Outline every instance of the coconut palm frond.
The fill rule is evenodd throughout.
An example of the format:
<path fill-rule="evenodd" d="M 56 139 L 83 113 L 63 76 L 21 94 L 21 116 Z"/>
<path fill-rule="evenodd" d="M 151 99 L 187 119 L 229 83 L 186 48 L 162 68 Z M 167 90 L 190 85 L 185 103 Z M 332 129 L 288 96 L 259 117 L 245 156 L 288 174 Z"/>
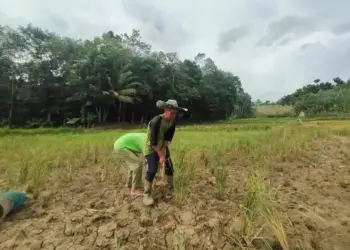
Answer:
<path fill-rule="evenodd" d="M 87 93 L 83 92 L 76 92 L 74 93 L 70 96 L 66 98 L 66 102 L 77 101 L 78 101 L 87 97 L 88 96 Z"/>
<path fill-rule="evenodd" d="M 131 76 L 133 75 L 131 71 L 126 71 L 128 72 L 124 72 L 120 74 L 119 82 L 122 84 L 126 83 Z"/>
<path fill-rule="evenodd" d="M 120 70 L 120 72 L 126 72 L 131 71 L 131 70 L 133 66 L 131 63 L 127 63 L 127 64 L 123 66 Z"/>
<path fill-rule="evenodd" d="M 152 92 L 152 91 L 151 87 L 147 84 L 141 84 L 143 85 L 138 87 L 138 92 L 141 94 L 148 94 Z"/>
<path fill-rule="evenodd" d="M 114 98 L 118 99 L 119 97 L 119 93 L 113 90 L 111 90 L 107 93 Z"/>
<path fill-rule="evenodd" d="M 142 98 L 138 97 L 134 97 L 134 102 L 138 102 L 141 103 L 142 102 Z"/>
<path fill-rule="evenodd" d="M 100 90 L 95 86 L 91 84 L 89 84 L 89 88 L 95 91 L 101 92 L 101 90 Z"/>
<path fill-rule="evenodd" d="M 132 97 L 128 96 L 120 96 L 122 95 L 118 96 L 118 100 L 121 102 L 126 103 L 133 103 L 134 101 L 134 99 Z"/>
<path fill-rule="evenodd" d="M 111 82 L 111 77 L 108 76 L 108 83 L 111 89 L 113 89 L 113 86 Z"/>
<path fill-rule="evenodd" d="M 144 85 L 142 83 L 138 82 L 134 81 L 136 82 L 132 82 L 126 85 L 125 88 L 132 88 L 141 87 Z"/>
<path fill-rule="evenodd" d="M 117 92 L 119 92 L 119 95 L 129 96 L 131 95 L 135 95 L 137 91 L 135 90 L 137 89 L 131 88 L 125 88 L 127 89 L 123 89 Z"/>
<path fill-rule="evenodd" d="M 129 76 L 131 77 L 128 77 L 124 83 L 125 84 L 129 83 L 136 82 L 138 81 L 138 77 L 134 76 Z"/>
<path fill-rule="evenodd" d="M 89 84 L 89 88 L 95 92 L 95 94 L 104 95 L 110 95 L 112 94 L 108 91 L 104 91 L 99 89 L 95 86 L 94 86 L 91 84 Z"/>

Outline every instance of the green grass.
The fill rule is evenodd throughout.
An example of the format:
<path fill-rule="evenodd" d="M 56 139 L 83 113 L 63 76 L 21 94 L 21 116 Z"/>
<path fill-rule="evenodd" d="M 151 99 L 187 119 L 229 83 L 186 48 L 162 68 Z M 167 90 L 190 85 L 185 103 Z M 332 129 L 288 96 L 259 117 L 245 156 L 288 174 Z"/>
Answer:
<path fill-rule="evenodd" d="M 305 125 L 288 118 L 260 118 L 258 119 L 244 119 L 231 122 L 208 125 L 184 126 L 178 129 L 170 147 L 175 168 L 175 201 L 180 205 L 186 204 L 189 197 L 192 184 L 196 181 L 201 181 L 196 177 L 202 168 L 208 170 L 216 180 L 217 198 L 224 199 L 228 187 L 236 184 L 229 183 L 229 170 L 233 163 L 231 156 L 235 155 L 247 161 L 249 165 L 247 172 L 248 181 L 245 186 L 245 194 L 243 202 L 241 234 L 248 244 L 261 226 L 261 220 L 268 224 L 278 240 L 283 249 L 288 249 L 288 242 L 278 210 L 271 197 L 269 184 L 264 181 L 263 174 L 268 173 L 271 162 L 287 161 L 292 162 L 304 156 L 309 141 L 315 138 L 326 137 L 332 135 L 350 136 L 350 121 L 311 121 Z M 69 184 L 75 174 L 85 168 L 92 167 L 98 170 L 96 177 L 102 180 L 120 178 L 118 163 L 112 148 L 114 141 L 123 134 L 129 132 L 124 130 L 106 131 L 88 131 L 59 129 L 19 130 L 8 131 L 6 128 L 0 141 L 0 188 L 4 190 L 16 188 L 20 189 L 25 188 L 37 197 L 45 184 L 53 174 L 58 173 L 56 181 Z M 186 244 L 186 240 L 180 232 L 177 236 L 177 249 L 183 249 Z M 272 122 L 268 123 L 266 119 Z"/>
<path fill-rule="evenodd" d="M 300 145 L 311 136 L 321 136 L 330 122 L 318 122 L 319 128 L 316 133 L 313 127 L 307 129 L 298 124 L 280 124 L 248 125 L 222 124 L 207 126 L 192 126 L 179 128 L 171 147 L 174 163 L 179 169 L 175 177 L 182 185 L 177 185 L 179 192 L 183 193 L 179 197 L 186 193 L 186 188 L 194 178 L 195 169 L 204 162 L 198 160 L 200 155 L 205 155 L 204 164 L 212 168 L 212 172 L 219 182 L 218 187 L 224 188 L 226 184 L 224 166 L 229 164 L 223 155 L 228 152 L 243 151 L 248 154 L 255 161 L 265 159 L 268 154 L 280 159 L 293 157 L 304 152 Z M 69 179 L 72 173 L 80 168 L 92 165 L 102 166 L 101 177 L 108 176 L 112 177 L 116 175 L 114 154 L 112 147 L 115 140 L 121 135 L 128 132 L 124 130 L 91 132 L 72 131 L 62 133 L 62 129 L 58 129 L 54 135 L 54 129 L 40 130 L 35 129 L 26 131 L 26 136 L 20 135 L 24 130 L 13 131 L 11 136 L 3 136 L 0 141 L 0 173 L 8 187 L 14 186 L 27 185 L 31 188 L 38 191 L 45 181 L 47 175 L 58 169 L 66 170 L 64 176 Z M 350 131 L 349 123 L 340 122 L 332 125 L 337 134 L 348 135 Z"/>
<path fill-rule="evenodd" d="M 260 117 L 290 117 L 294 116 L 294 110 L 292 106 L 285 106 L 274 104 L 270 104 L 272 105 L 261 105 L 255 106 L 253 107 L 255 116 Z"/>
<path fill-rule="evenodd" d="M 69 133 L 71 134 L 82 133 L 86 130 L 83 128 L 71 128 L 67 127 L 53 128 L 47 128 L 27 129 L 11 129 L 6 127 L 4 128 L 0 128 L 0 137 L 3 136 L 22 135 L 22 136 L 35 135 L 43 135 L 50 134 L 54 135 L 59 134 L 64 134 Z"/>
<path fill-rule="evenodd" d="M 173 236 L 174 240 L 173 238 L 174 244 L 174 250 L 186 250 L 187 241 L 184 233 L 180 231 L 175 231 Z"/>

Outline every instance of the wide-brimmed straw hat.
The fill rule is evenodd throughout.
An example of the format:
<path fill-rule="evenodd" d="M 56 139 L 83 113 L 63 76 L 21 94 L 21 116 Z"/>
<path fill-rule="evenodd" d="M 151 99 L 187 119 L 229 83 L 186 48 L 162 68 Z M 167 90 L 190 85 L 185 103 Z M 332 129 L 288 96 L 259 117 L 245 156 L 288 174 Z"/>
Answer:
<path fill-rule="evenodd" d="M 188 110 L 187 108 L 179 107 L 177 102 L 176 100 L 169 99 L 169 100 L 165 101 L 167 102 L 159 100 L 156 104 L 157 108 L 161 109 L 165 109 L 165 108 L 178 110 L 187 112 Z"/>

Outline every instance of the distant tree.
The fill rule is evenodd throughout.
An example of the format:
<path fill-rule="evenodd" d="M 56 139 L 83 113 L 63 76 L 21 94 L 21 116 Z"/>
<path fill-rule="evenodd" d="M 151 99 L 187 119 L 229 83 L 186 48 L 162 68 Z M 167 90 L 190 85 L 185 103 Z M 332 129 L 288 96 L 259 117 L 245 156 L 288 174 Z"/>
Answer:
<path fill-rule="evenodd" d="M 100 36 L 90 40 L 83 40 L 64 37 L 31 25 L 15 29 L 0 25 L 0 125 L 23 126 L 31 126 L 34 121 L 37 126 L 60 126 L 69 118 L 77 117 L 87 126 L 93 123 L 112 122 L 131 122 L 138 121 L 143 123 L 159 112 L 155 106 L 156 100 L 176 99 L 180 104 L 189 108 L 189 119 L 196 121 L 225 119 L 233 115 L 237 117 L 248 117 L 253 114 L 251 96 L 244 91 L 239 77 L 218 67 L 214 61 L 203 53 L 198 53 L 194 60 L 186 59 L 182 61 L 175 52 L 152 51 L 151 46 L 144 42 L 138 30 L 133 29 L 130 34 L 117 34 L 112 31 L 107 31 Z"/>
<path fill-rule="evenodd" d="M 286 105 L 293 105 L 296 113 L 303 111 L 309 116 L 313 116 L 325 113 L 350 113 L 350 98 L 350 79 L 346 82 L 337 77 L 333 79 L 335 86 L 329 82 L 322 82 L 318 79 L 313 81 L 317 84 L 310 84 L 298 89 L 293 93 L 289 95 L 282 97 L 278 102 L 279 104 Z"/>
<path fill-rule="evenodd" d="M 263 102 L 259 99 L 258 98 L 255 102 L 255 105 L 261 105 L 262 103 Z"/>

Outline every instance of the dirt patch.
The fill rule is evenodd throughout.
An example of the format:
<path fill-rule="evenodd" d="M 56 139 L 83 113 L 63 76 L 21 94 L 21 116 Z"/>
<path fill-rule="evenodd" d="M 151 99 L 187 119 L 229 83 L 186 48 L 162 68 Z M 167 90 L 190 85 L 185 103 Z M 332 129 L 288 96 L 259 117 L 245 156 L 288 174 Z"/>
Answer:
<path fill-rule="evenodd" d="M 215 198 L 216 191 L 210 178 L 193 186 L 194 193 L 189 196 L 190 202 L 182 207 L 178 207 L 173 200 L 166 200 L 166 187 L 161 187 L 155 192 L 156 204 L 152 209 L 144 207 L 140 199 L 131 199 L 122 183 L 118 184 L 108 181 L 98 181 L 97 174 L 88 169 L 84 169 L 72 182 L 61 185 L 51 186 L 49 190 L 42 192 L 37 200 L 30 199 L 23 210 L 9 215 L 2 224 L 0 240 L 2 249 L 115 249 L 118 243 L 126 249 L 172 249 L 176 240 L 176 232 L 182 232 L 188 241 L 189 246 L 196 249 L 218 249 L 214 246 L 225 247 L 226 238 L 219 235 L 217 228 L 228 223 L 230 216 L 227 211 L 234 211 L 236 204 L 231 200 L 222 201 Z"/>
<path fill-rule="evenodd" d="M 172 200 L 165 197 L 166 187 L 159 188 L 155 194 L 157 204 L 151 209 L 144 207 L 140 199 L 131 199 L 122 182 L 103 180 L 96 177 L 98 173 L 97 169 L 84 168 L 69 181 L 52 178 L 37 200 L 29 198 L 24 210 L 10 214 L 0 226 L 0 249 L 115 249 L 119 245 L 124 249 L 172 249 L 183 237 L 187 242 L 188 249 L 232 249 L 234 244 L 231 237 L 239 231 L 239 216 L 244 193 L 244 188 L 248 175 L 248 170 L 243 159 L 237 159 L 230 169 L 229 186 L 224 198 L 218 199 L 215 179 L 208 170 L 202 169 L 196 173 L 196 179 L 191 188 L 191 193 L 186 203 L 180 207 Z M 336 138 L 333 140 L 319 139 L 310 145 L 307 156 L 294 162 L 273 163 L 270 172 L 270 184 L 277 189 L 276 195 L 283 218 L 290 245 L 294 249 L 346 249 L 350 243 L 350 209 L 348 205 L 350 201 L 350 167 L 345 155 L 347 140 Z M 256 243 L 257 248 L 263 247 Z"/>
<path fill-rule="evenodd" d="M 350 242 L 350 209 L 348 205 L 350 201 L 350 168 L 349 161 L 344 157 L 347 150 L 347 139 L 340 137 L 335 137 L 331 140 L 327 139 L 319 139 L 310 145 L 307 156 L 292 163 L 287 162 L 274 164 L 271 174 L 271 183 L 278 191 L 276 197 L 280 205 L 279 209 L 285 213 L 285 221 L 290 221 L 290 224 L 286 223 L 288 238 L 292 240 L 294 246 L 305 247 L 308 249 L 347 249 Z"/>

